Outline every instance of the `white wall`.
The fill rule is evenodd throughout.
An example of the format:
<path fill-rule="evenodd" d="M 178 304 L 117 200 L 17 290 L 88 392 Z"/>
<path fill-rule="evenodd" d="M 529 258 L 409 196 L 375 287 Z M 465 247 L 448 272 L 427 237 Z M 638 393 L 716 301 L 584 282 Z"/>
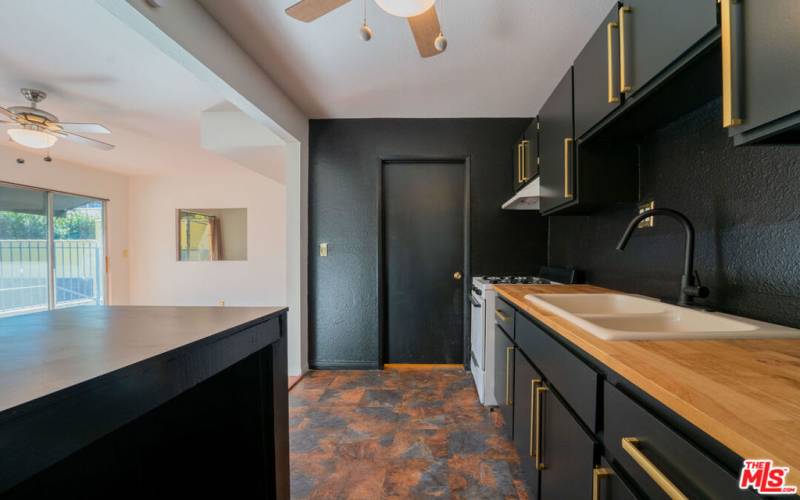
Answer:
<path fill-rule="evenodd" d="M 270 179 L 242 168 L 240 172 L 230 173 L 221 176 L 135 177 L 130 181 L 130 302 L 137 305 L 216 305 L 223 299 L 226 306 L 277 306 L 286 304 L 286 187 Z M 180 208 L 247 208 L 247 261 L 178 262 L 176 258 L 176 211 Z"/>
<path fill-rule="evenodd" d="M 208 13 L 199 3 L 191 1 L 167 2 L 160 8 L 152 8 L 143 0 L 95 0 L 101 5 L 217 91 L 254 120 L 266 126 L 287 143 L 286 165 L 287 193 L 286 199 L 288 268 L 287 273 L 288 303 L 290 310 L 288 317 L 288 362 L 290 375 L 297 375 L 308 370 L 307 289 L 308 119 L 238 44 Z"/>
<path fill-rule="evenodd" d="M 108 231 L 107 239 L 110 261 L 109 284 L 109 304 L 114 305 L 124 305 L 129 303 L 129 270 L 127 260 L 122 253 L 129 247 L 128 228 L 129 178 L 115 174 L 59 160 L 56 156 L 52 162 L 48 163 L 43 160 L 44 154 L 37 154 L 31 151 L 6 146 L 0 148 L 0 181 L 8 182 L 82 195 L 108 199 L 106 216 Z M 25 159 L 25 164 L 19 166 L 16 162 L 17 157 Z"/>

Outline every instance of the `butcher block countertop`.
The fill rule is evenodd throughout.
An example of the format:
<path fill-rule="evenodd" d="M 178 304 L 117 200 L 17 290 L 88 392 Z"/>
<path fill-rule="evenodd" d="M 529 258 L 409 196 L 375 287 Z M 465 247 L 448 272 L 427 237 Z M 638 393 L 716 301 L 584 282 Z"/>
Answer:
<path fill-rule="evenodd" d="M 602 340 L 527 301 L 525 295 L 533 293 L 610 293 L 615 291 L 589 285 L 494 285 L 502 297 L 641 389 L 676 413 L 744 458 L 770 458 L 800 472 L 800 340 L 773 339 L 757 340 L 609 341 Z"/>

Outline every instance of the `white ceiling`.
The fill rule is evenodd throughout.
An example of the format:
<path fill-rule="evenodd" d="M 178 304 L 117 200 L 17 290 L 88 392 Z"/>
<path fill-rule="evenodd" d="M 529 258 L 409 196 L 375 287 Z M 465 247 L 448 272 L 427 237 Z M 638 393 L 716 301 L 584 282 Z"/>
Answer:
<path fill-rule="evenodd" d="M 362 0 L 355 0 L 310 24 L 299 22 L 287 16 L 283 10 L 297 0 L 198 0 L 304 111 L 312 118 L 396 117 L 484 117 L 533 116 L 614 4 L 616 0 L 450 0 L 437 2 L 442 27 L 450 43 L 445 53 L 429 59 L 419 57 L 406 21 L 386 14 L 371 0 L 367 0 L 367 19 L 376 34 L 370 42 L 362 42 L 358 36 L 363 6 Z"/>
<path fill-rule="evenodd" d="M 168 57 L 94 1 L 84 0 L 27 0 L 5 4 L 0 19 L 0 105 L 6 107 L 26 104 L 19 92 L 19 87 L 31 87 L 47 91 L 48 98 L 40 107 L 56 115 L 63 121 L 102 123 L 112 130 L 112 136 L 94 136 L 117 146 L 115 150 L 108 152 L 74 144 L 62 140 L 50 151 L 56 162 L 61 159 L 127 175 L 154 175 L 215 174 L 242 167 L 221 155 L 201 149 L 201 112 L 225 104 L 222 99 L 180 65 Z M 0 131 L 2 141 L 6 140 L 5 131 Z M 0 143 L 19 148 L 9 141 Z"/>

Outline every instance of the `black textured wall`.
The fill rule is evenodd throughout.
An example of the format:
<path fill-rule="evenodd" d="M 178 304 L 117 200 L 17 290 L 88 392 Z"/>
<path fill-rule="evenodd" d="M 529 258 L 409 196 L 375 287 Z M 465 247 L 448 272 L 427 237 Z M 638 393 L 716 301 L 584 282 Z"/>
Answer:
<path fill-rule="evenodd" d="M 498 207 L 511 195 L 513 144 L 530 121 L 523 119 L 367 119 L 361 120 L 312 120 L 310 125 L 309 210 L 309 308 L 310 312 L 309 359 L 312 367 L 371 367 L 378 362 L 378 298 L 377 289 L 379 226 L 378 208 L 380 158 L 395 156 L 418 157 L 471 157 L 470 240 L 472 274 L 530 274 L 547 261 L 547 220 L 531 212 L 503 211 Z M 329 257 L 319 257 L 318 244 L 329 243 Z"/>
<path fill-rule="evenodd" d="M 720 104 L 717 100 L 685 116 L 648 137 L 642 142 L 640 166 L 642 200 L 654 199 L 657 207 L 673 208 L 683 212 L 691 219 L 697 229 L 696 267 L 712 292 L 709 302 L 722 311 L 800 328 L 800 146 L 751 146 L 735 148 L 721 125 Z M 588 282 L 621 290 L 676 300 L 682 267 L 683 239 L 681 228 L 671 219 L 656 220 L 656 228 L 637 231 L 624 253 L 615 251 L 617 241 L 637 208 L 632 205 L 612 209 L 587 217 L 552 217 L 550 223 L 550 263 L 557 265 L 573 265 L 587 271 Z"/>

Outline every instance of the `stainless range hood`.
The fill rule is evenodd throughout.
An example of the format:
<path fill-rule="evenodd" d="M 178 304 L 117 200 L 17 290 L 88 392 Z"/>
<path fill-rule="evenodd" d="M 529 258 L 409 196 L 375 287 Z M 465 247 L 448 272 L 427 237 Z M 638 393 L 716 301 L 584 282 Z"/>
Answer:
<path fill-rule="evenodd" d="M 503 204 L 501 208 L 505 210 L 539 210 L 540 206 L 540 178 L 538 177 L 532 181 L 520 190 L 511 198 Z"/>

